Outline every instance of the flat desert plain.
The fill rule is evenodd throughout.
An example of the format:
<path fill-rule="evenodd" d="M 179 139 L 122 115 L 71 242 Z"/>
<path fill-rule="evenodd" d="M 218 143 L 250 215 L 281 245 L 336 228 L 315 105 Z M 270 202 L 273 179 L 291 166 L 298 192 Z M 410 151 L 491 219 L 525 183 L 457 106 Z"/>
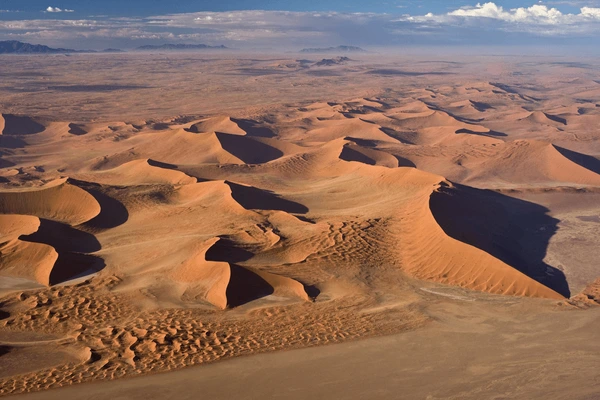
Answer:
<path fill-rule="evenodd" d="M 539 399 L 592 399 L 600 397 L 600 257 L 600 62 L 596 59 L 558 57 L 390 55 L 372 54 L 343 58 L 319 55 L 156 52 L 100 55 L 4 56 L 0 61 L 0 393 L 22 399 L 274 398 Z"/>

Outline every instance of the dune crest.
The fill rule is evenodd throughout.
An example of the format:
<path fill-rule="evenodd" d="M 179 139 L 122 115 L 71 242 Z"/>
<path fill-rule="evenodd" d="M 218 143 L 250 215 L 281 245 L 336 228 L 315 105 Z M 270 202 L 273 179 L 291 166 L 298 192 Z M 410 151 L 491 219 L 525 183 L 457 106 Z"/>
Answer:
<path fill-rule="evenodd" d="M 117 167 L 92 174 L 75 175 L 78 179 L 93 181 L 99 183 L 109 184 L 113 182 L 117 182 L 121 185 L 160 184 L 182 185 L 196 183 L 196 179 L 181 172 L 172 169 L 161 167 L 160 164 L 147 159 L 137 160 L 124 163 Z"/>
<path fill-rule="evenodd" d="M 195 133 L 208 133 L 212 132 L 239 135 L 246 135 L 247 133 L 235 122 L 228 116 L 217 116 L 204 119 L 198 122 L 191 125 L 188 131 Z"/>
<path fill-rule="evenodd" d="M 23 189 L 0 192 L 0 212 L 7 214 L 25 214 L 62 222 L 72 225 L 77 225 L 87 221 L 99 214 L 101 205 L 86 191 L 68 183 L 67 178 L 55 180 L 38 188 Z"/>

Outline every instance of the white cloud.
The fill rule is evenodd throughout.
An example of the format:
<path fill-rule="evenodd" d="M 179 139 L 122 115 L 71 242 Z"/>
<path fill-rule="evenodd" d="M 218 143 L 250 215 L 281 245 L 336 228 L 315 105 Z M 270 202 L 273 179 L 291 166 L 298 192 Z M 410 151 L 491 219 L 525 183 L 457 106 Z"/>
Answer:
<path fill-rule="evenodd" d="M 586 7 L 582 7 L 581 10 L 581 14 L 584 16 L 592 18 L 600 19 L 600 8 Z"/>
<path fill-rule="evenodd" d="M 45 12 L 52 13 L 66 12 L 71 13 L 69 12 L 74 12 L 74 10 L 68 9 L 62 9 L 58 7 L 56 7 L 48 6 L 45 11 Z"/>
<path fill-rule="evenodd" d="M 400 15 L 363 13 L 264 11 L 259 10 L 187 13 L 142 17 L 112 18 L 104 16 L 75 19 L 0 20 L 0 39 L 38 39 L 46 44 L 64 47 L 136 47 L 142 44 L 172 42 L 198 43 L 243 48 L 262 48 L 299 49 L 305 47 L 325 47 L 343 44 L 367 47 L 414 44 L 499 44 L 503 45 L 546 42 L 554 44 L 555 38 L 572 40 L 579 44 L 578 38 L 587 37 L 590 44 L 600 34 L 600 8 L 582 5 L 579 12 L 573 14 L 563 13 L 559 9 L 542 4 L 512 9 L 506 9 L 492 2 L 457 9 L 441 14 L 428 13 L 424 10 L 422 15 Z M 45 12 L 57 13 L 73 11 L 51 6 Z"/>
<path fill-rule="evenodd" d="M 457 9 L 444 14 L 434 14 L 430 13 L 420 16 L 406 16 L 400 19 L 424 26 L 478 27 L 484 30 L 494 29 L 509 32 L 526 32 L 543 36 L 586 35 L 600 32 L 600 8 L 588 7 L 581 7 L 578 14 L 564 13 L 556 8 L 541 4 L 536 4 L 529 7 L 506 9 L 492 2 L 487 2 Z"/>
<path fill-rule="evenodd" d="M 587 7 L 582 7 L 579 14 L 564 14 L 556 8 L 550 8 L 546 5 L 538 4 L 527 7 L 522 7 L 506 10 L 492 2 L 482 4 L 478 3 L 473 7 L 463 8 L 449 12 L 448 16 L 489 18 L 514 23 L 547 24 L 551 25 L 558 24 L 570 24 L 587 17 L 600 18 L 600 9 Z"/>

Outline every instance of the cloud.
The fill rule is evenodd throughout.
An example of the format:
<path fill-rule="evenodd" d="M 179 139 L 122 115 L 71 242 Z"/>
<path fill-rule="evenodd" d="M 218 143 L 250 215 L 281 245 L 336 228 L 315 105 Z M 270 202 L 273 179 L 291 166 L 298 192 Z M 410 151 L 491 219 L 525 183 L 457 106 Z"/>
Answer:
<path fill-rule="evenodd" d="M 546 5 L 540 4 L 533 5 L 529 7 L 522 7 L 506 10 L 492 2 L 482 4 L 478 3 L 475 7 L 462 8 L 448 13 L 448 16 L 489 18 L 514 23 L 537 24 L 557 25 L 560 24 L 571 24 L 581 22 L 587 18 L 600 18 L 600 8 L 582 7 L 579 14 L 564 14 L 556 8 L 550 8 Z"/>
<path fill-rule="evenodd" d="M 545 36 L 584 35 L 597 34 L 600 27 L 600 8 L 590 7 L 581 7 L 578 13 L 564 13 L 556 8 L 541 4 L 536 4 L 529 7 L 506 9 L 492 2 L 488 2 L 460 8 L 444 14 L 435 14 L 429 13 L 422 16 L 405 16 L 402 20 L 428 26 L 440 26 L 469 27 L 479 26 L 483 31 L 492 29 L 509 32 L 525 32 Z"/>
<path fill-rule="evenodd" d="M 600 8 L 586 7 L 582 7 L 581 10 L 581 14 L 584 16 L 592 18 L 599 19 L 600 21 Z"/>
<path fill-rule="evenodd" d="M 44 12 L 51 13 L 55 13 L 66 12 L 71 13 L 69 12 L 74 12 L 74 10 L 68 9 L 62 9 L 58 7 L 56 7 L 48 6 Z"/>
<path fill-rule="evenodd" d="M 197 43 L 242 48 L 277 48 L 286 50 L 307 47 L 324 47 L 343 44 L 370 47 L 425 45 L 478 45 L 553 44 L 570 40 L 574 44 L 593 43 L 600 30 L 600 8 L 582 5 L 577 13 L 564 13 L 557 8 L 542 4 L 510 9 L 506 9 L 492 2 L 486 2 L 456 9 L 440 14 L 426 13 L 422 15 L 371 13 L 305 12 L 250 10 L 222 12 L 202 12 L 161 15 L 146 17 L 118 17 L 96 16 L 85 19 L 56 18 L 29 20 L 0 20 L 0 39 L 27 40 L 63 47 L 93 48 L 114 47 L 130 48 L 145 44 L 172 42 Z M 71 12 L 57 7 L 49 7 L 46 13 Z"/>

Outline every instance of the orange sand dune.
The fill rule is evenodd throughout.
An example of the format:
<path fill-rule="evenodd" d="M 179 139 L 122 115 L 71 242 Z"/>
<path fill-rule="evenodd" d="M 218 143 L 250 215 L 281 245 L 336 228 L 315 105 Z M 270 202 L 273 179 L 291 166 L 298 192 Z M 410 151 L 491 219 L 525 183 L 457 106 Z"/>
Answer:
<path fill-rule="evenodd" d="M 202 133 L 215 132 L 232 134 L 239 135 L 246 135 L 247 133 L 235 122 L 228 116 L 220 116 L 218 117 L 213 117 L 205 119 L 193 124 L 189 128 L 190 132 L 197 133 Z"/>
<path fill-rule="evenodd" d="M 50 284 L 50 276 L 53 268 L 58 258 L 58 253 L 50 246 L 43 244 L 23 241 L 17 239 L 0 245 L 0 251 L 2 255 L 0 266 L 0 276 L 22 278 L 47 286 Z"/>
<path fill-rule="evenodd" d="M 493 293 L 502 294 L 553 298 L 560 299 L 562 296 L 545 286 L 533 280 L 517 270 L 484 252 L 447 236 L 435 221 L 429 207 L 422 206 L 411 211 L 411 218 L 404 221 L 400 226 L 406 229 L 411 228 L 413 234 L 408 236 L 405 240 L 405 244 L 399 251 L 400 258 L 405 266 L 406 271 L 420 279 L 426 279 Z M 415 224 L 416 219 L 419 223 Z"/>
<path fill-rule="evenodd" d="M 477 165 L 477 169 L 473 169 L 473 173 L 466 180 L 467 182 L 484 180 L 488 182 L 496 182 L 501 185 L 509 182 L 513 184 L 537 183 L 550 185 L 554 182 L 559 182 L 596 186 L 600 184 L 600 175 L 571 161 L 558 152 L 552 144 L 538 141 L 522 140 L 508 143 L 502 147 L 498 155 Z"/>
<path fill-rule="evenodd" d="M 397 140 L 384 133 L 379 125 L 357 118 L 341 120 L 324 121 L 316 128 L 309 131 L 305 134 L 307 140 L 318 142 L 327 142 L 336 139 L 346 137 L 351 137 L 361 139 L 365 139 L 397 142 Z"/>
<path fill-rule="evenodd" d="M 156 163 L 151 160 L 138 160 L 127 162 L 115 168 L 98 172 L 91 174 L 84 174 L 73 176 L 82 180 L 93 181 L 99 183 L 109 184 L 114 182 L 120 185 L 153 184 L 186 184 L 195 183 L 196 179 L 188 176 L 181 172 L 174 170 L 160 167 L 160 163 Z"/>
<path fill-rule="evenodd" d="M 340 154 L 340 158 L 346 161 L 356 161 L 371 165 L 377 165 L 386 166 L 390 168 L 398 167 L 398 159 L 388 153 L 368 148 L 352 143 L 348 143 L 343 148 Z"/>
<path fill-rule="evenodd" d="M 4 243 L 15 239 L 22 235 L 27 235 L 36 232 L 39 227 L 40 223 L 39 219 L 35 217 L 26 215 L 20 215 L 0 214 L 0 243 Z"/>
<path fill-rule="evenodd" d="M 100 205 L 89 193 L 68 183 L 66 179 L 59 179 L 51 182 L 41 187 L 17 190 L 4 191 L 0 192 L 0 212 L 7 214 L 26 214 L 62 222 L 72 225 L 78 225 L 95 217 L 100 211 Z"/>
<path fill-rule="evenodd" d="M 487 332 L 500 309 L 511 325 L 552 331 L 552 314 L 573 307 L 593 307 L 597 296 L 591 280 L 600 275 L 596 261 L 600 183 L 599 91 L 592 72 L 575 66 L 561 67 L 538 58 L 528 63 L 491 57 L 486 62 L 397 60 L 386 70 L 387 56 L 358 55 L 350 62 L 330 67 L 309 68 L 316 60 L 226 56 L 173 53 L 167 56 L 118 55 L 121 65 L 130 67 L 118 77 L 141 83 L 126 87 L 97 84 L 113 56 L 78 56 L 68 67 L 82 70 L 68 79 L 90 80 L 64 96 L 46 88 L 42 96 L 5 91 L 0 127 L 0 394 L 14 394 L 83 382 L 171 370 L 237 356 L 399 333 L 429 324 L 428 332 L 445 337 Z M 17 334 L 46 334 L 31 347 L 53 347 L 76 356 L 19 369 L 1 363 L 26 353 L 5 337 Z M 17 59 L 5 65 L 7 85 L 17 85 L 15 64 L 29 70 L 43 59 Z M 55 57 L 44 68 L 58 82 L 63 58 Z M 518 348 L 522 334 L 505 338 L 500 343 Z M 486 374 L 486 365 L 470 365 L 468 373 Z M 466 308 L 477 311 L 477 317 L 462 318 Z M 524 74 L 513 74 L 516 64 Z"/>
<path fill-rule="evenodd" d="M 28 235 L 37 231 L 40 225 L 39 219 L 33 216 L 21 215 L 0 214 L 0 252 L 1 256 L 0 271 L 0 275 L 14 277 L 23 278 L 34 281 L 43 285 L 49 285 L 51 271 L 58 256 L 55 250 L 50 246 L 39 243 L 26 242 L 18 239 L 21 235 Z"/>

